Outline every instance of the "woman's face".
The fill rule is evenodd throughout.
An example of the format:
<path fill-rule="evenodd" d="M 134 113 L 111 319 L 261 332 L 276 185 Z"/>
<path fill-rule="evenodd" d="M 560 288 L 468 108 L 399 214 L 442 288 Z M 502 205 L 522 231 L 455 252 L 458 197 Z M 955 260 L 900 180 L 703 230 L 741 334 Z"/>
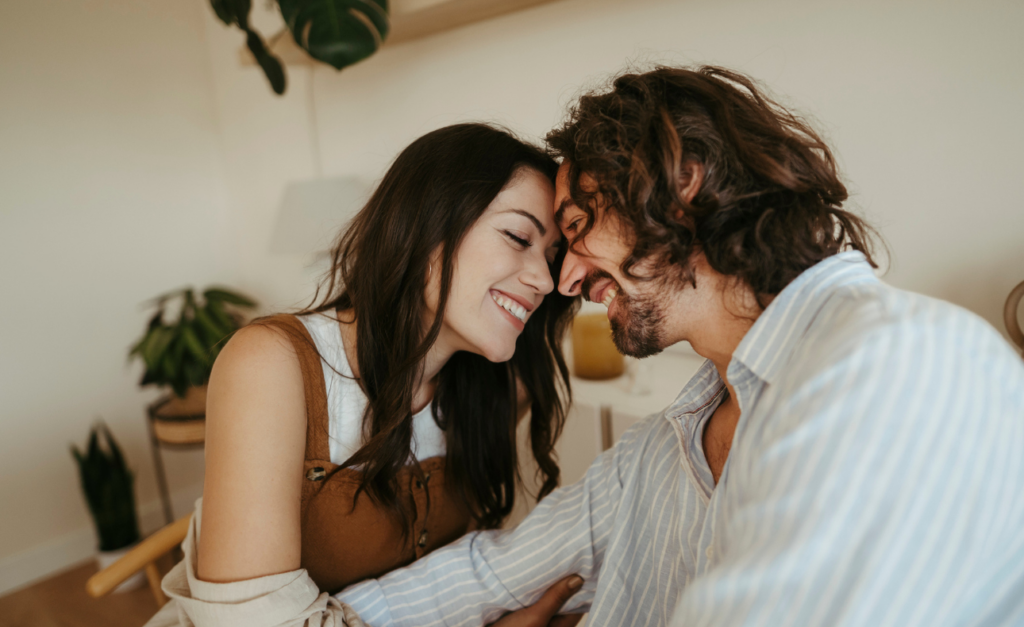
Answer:
<path fill-rule="evenodd" d="M 466 234 L 455 256 L 453 282 L 438 343 L 451 352 L 465 350 L 479 354 L 493 362 L 506 361 L 513 356 L 517 339 L 533 312 L 555 287 L 548 267 L 557 254 L 561 235 L 553 220 L 554 189 L 549 179 L 533 169 L 522 168 L 495 198 Z M 439 276 L 435 262 L 427 298 L 431 319 L 436 310 Z"/>

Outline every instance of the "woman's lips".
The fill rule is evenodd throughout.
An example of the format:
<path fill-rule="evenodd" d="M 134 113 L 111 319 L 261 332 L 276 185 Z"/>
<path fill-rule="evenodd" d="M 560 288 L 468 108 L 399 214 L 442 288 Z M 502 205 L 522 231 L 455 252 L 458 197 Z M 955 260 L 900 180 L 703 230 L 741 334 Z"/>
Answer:
<path fill-rule="evenodd" d="M 522 331 L 525 327 L 525 321 L 521 320 L 496 301 L 492 292 L 492 301 L 494 305 L 505 318 L 508 321 L 519 331 Z"/>
<path fill-rule="evenodd" d="M 525 297 L 495 289 L 491 290 L 492 295 L 497 294 L 514 301 L 520 305 L 528 313 L 534 310 L 535 306 L 532 300 L 524 298 Z"/>

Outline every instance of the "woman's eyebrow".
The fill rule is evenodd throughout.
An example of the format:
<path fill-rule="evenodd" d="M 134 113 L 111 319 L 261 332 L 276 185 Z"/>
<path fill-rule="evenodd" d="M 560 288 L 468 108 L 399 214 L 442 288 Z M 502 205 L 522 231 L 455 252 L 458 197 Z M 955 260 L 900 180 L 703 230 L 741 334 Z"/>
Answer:
<path fill-rule="evenodd" d="M 535 216 L 529 212 L 521 209 L 511 208 L 502 211 L 499 213 L 505 213 L 512 212 L 523 216 L 532 221 L 540 232 L 541 236 L 545 236 L 547 234 L 547 230 Z"/>

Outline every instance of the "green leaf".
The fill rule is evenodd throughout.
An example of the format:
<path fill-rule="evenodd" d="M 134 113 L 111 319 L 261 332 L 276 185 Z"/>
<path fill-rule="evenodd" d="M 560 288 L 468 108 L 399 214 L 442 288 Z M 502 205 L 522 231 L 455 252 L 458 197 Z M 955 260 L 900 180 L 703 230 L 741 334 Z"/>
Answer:
<path fill-rule="evenodd" d="M 156 368 L 174 336 L 173 330 L 165 327 L 161 327 L 153 330 L 147 338 L 148 340 L 142 350 L 143 358 L 148 369 Z"/>
<path fill-rule="evenodd" d="M 91 514 L 96 524 L 102 550 L 113 550 L 135 543 L 139 537 L 134 495 L 134 475 L 129 468 L 114 437 L 102 421 L 91 429 L 87 455 L 83 455 L 75 445 L 70 448 L 78 463 L 82 488 Z M 105 449 L 98 444 L 101 433 L 106 441 Z"/>
<path fill-rule="evenodd" d="M 207 310 L 216 321 L 222 326 L 231 329 L 232 332 L 239 327 L 227 312 L 224 307 L 222 302 L 215 300 L 209 300 L 207 306 Z"/>
<path fill-rule="evenodd" d="M 257 306 L 257 303 L 249 298 L 238 293 L 220 288 L 211 288 L 204 291 L 203 296 L 209 302 L 224 302 L 246 308 L 252 308 Z"/>
<path fill-rule="evenodd" d="M 168 384 L 172 384 L 175 379 L 176 373 L 180 370 L 184 348 L 184 344 L 180 337 L 176 336 L 175 340 L 164 354 L 158 367 L 157 374 L 157 380 L 153 382 Z"/>
<path fill-rule="evenodd" d="M 186 289 L 183 294 L 184 298 L 184 304 L 181 313 L 181 318 L 190 318 L 192 315 L 196 307 L 196 303 L 194 293 L 192 289 Z"/>
<path fill-rule="evenodd" d="M 208 346 L 215 346 L 227 335 L 232 331 L 224 328 L 218 324 L 207 310 L 207 308 L 197 308 L 195 312 L 195 318 L 198 328 L 205 339 Z"/>
<path fill-rule="evenodd" d="M 376 52 L 388 36 L 390 27 L 387 0 L 277 0 L 284 18 L 296 42 L 314 58 L 329 64 L 339 70 L 363 60 Z"/>
<path fill-rule="evenodd" d="M 152 330 L 162 326 L 162 319 L 164 311 L 162 307 L 160 307 L 157 312 L 153 315 L 147 324 L 147 329 Z"/>
<path fill-rule="evenodd" d="M 274 91 L 279 95 L 284 92 L 286 85 L 284 69 L 280 61 L 269 52 L 257 32 L 249 26 L 249 16 L 251 9 L 251 0 L 210 0 L 211 5 L 218 18 L 225 24 L 230 26 L 235 25 L 246 33 L 246 42 L 255 59 L 263 70 Z"/>
<path fill-rule="evenodd" d="M 162 294 L 151 302 L 161 309 L 148 320 L 146 333 L 130 348 L 129 359 L 139 357 L 145 364 L 146 368 L 139 385 L 168 385 L 179 395 L 184 395 L 189 385 L 206 383 L 214 360 L 224 342 L 240 325 L 241 317 L 228 307 L 248 308 L 257 306 L 255 302 L 246 296 L 223 288 L 210 288 L 204 291 L 201 299 L 193 288 L 187 287 Z M 181 306 L 177 311 L 177 319 L 169 323 L 164 320 L 167 303 L 179 298 Z M 228 2 L 245 2 L 245 0 L 224 0 Z"/>
<path fill-rule="evenodd" d="M 143 304 L 147 306 L 154 306 L 160 309 L 160 313 L 162 316 L 164 305 L 170 300 L 181 296 L 185 290 L 183 289 L 177 289 L 160 295 Z"/>
<path fill-rule="evenodd" d="M 207 363 L 209 352 L 200 340 L 194 329 L 188 324 L 183 321 L 182 332 L 182 338 L 186 347 L 193 357 L 200 363 Z"/>
<path fill-rule="evenodd" d="M 225 24 L 229 26 L 236 24 L 237 22 L 231 3 L 226 0 L 210 0 L 211 5 L 218 18 Z"/>
<path fill-rule="evenodd" d="M 286 78 L 283 66 L 280 61 L 268 51 L 259 34 L 248 28 L 246 43 L 253 56 L 263 71 L 275 93 L 279 95 L 283 94 L 286 88 Z"/>

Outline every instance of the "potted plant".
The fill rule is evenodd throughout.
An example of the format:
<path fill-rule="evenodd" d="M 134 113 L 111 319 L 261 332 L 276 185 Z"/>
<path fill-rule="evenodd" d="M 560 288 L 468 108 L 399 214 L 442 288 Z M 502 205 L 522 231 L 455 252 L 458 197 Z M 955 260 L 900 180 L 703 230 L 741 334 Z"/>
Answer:
<path fill-rule="evenodd" d="M 202 413 L 205 406 L 205 386 L 209 379 L 214 360 L 228 337 L 243 324 L 244 320 L 238 310 L 255 308 L 255 301 L 238 293 L 221 288 L 207 288 L 199 299 L 192 287 L 163 294 L 153 300 L 156 310 L 147 325 L 146 331 L 130 350 L 129 359 L 139 358 L 145 363 L 145 371 L 140 381 L 141 386 L 154 385 L 171 387 L 178 405 L 188 409 L 175 413 Z M 166 315 L 176 310 L 177 315 Z"/>
<path fill-rule="evenodd" d="M 133 485 L 135 476 L 128 467 L 117 443 L 104 423 L 100 422 L 91 429 L 87 447 L 84 453 L 75 445 L 71 445 L 71 451 L 78 465 L 81 483 L 87 504 L 96 527 L 99 544 L 98 564 L 100 569 L 107 567 L 127 552 L 140 538 Z M 114 592 L 122 592 L 138 588 L 144 580 L 144 575 L 140 572 L 117 587 Z M 101 446 L 100 436 L 105 439 L 105 447 Z"/>

